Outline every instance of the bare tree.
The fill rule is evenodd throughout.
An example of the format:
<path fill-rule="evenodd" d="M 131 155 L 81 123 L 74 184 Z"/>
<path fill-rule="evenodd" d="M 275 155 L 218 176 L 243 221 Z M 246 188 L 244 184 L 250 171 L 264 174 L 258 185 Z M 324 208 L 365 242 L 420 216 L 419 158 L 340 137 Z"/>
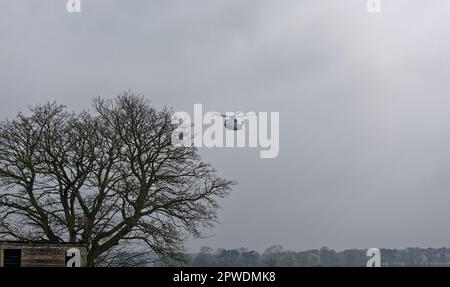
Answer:
<path fill-rule="evenodd" d="M 0 127 L 0 235 L 3 239 L 48 241 L 53 242 L 82 242 L 88 244 L 88 262 L 90 266 L 110 264 L 128 249 L 130 255 L 127 260 L 145 252 L 154 252 L 163 260 L 176 258 L 182 254 L 184 242 L 187 236 L 199 237 L 203 228 L 211 226 L 216 221 L 217 199 L 228 195 L 233 182 L 218 177 L 215 170 L 208 164 L 202 162 L 195 148 L 172 146 L 171 135 L 176 127 L 171 120 L 171 111 L 167 109 L 157 110 L 142 97 L 126 92 L 112 100 L 95 99 L 94 103 L 96 114 L 84 112 L 80 114 L 68 113 L 63 106 L 48 104 L 32 108 L 30 115 L 19 114 L 15 120 L 1 122 Z M 125 261 L 113 263 L 122 266 Z"/>

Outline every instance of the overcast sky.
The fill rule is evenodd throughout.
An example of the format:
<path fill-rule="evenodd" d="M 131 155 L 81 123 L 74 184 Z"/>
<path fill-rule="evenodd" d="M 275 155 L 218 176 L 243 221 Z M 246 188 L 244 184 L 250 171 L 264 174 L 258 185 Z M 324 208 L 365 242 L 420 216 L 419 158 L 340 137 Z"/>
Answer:
<path fill-rule="evenodd" d="M 371 14 L 366 11 L 366 0 L 279 0 L 275 1 L 263 0 L 188 0 L 82 0 L 82 14 L 66 13 L 64 0 L 0 0 L 0 118 L 11 117 L 31 104 L 55 100 L 75 110 L 89 108 L 93 96 L 112 97 L 127 89 L 144 94 L 160 107 L 167 106 L 192 113 L 194 102 L 203 104 L 204 110 L 280 112 L 280 156 L 275 159 L 259 159 L 259 149 L 217 149 L 201 150 L 204 160 L 211 162 L 223 176 L 239 183 L 229 198 L 221 202 L 220 225 L 206 232 L 210 238 L 189 242 L 188 246 L 194 251 L 203 245 L 226 248 L 246 247 L 261 251 L 274 243 L 297 250 L 326 246 L 337 249 L 376 247 L 396 248 L 409 246 L 430 247 L 450 246 L 450 17 L 450 0 L 384 0 L 382 14 Z"/>

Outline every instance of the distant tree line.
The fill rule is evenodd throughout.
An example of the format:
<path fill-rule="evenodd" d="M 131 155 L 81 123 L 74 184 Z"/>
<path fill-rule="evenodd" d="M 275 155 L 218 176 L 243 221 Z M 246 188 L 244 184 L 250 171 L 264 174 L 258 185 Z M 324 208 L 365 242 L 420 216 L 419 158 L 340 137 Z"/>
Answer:
<path fill-rule="evenodd" d="M 304 251 L 296 251 L 284 250 L 282 246 L 277 245 L 269 247 L 265 252 L 261 253 L 243 248 L 227 250 L 223 249 L 214 250 L 208 247 L 202 247 L 199 253 L 195 254 L 186 255 L 184 266 L 201 267 L 316 267 L 320 266 L 327 267 L 358 267 L 365 266 L 368 259 L 366 256 L 366 249 L 350 249 L 338 252 L 332 249 L 325 247 Z M 381 253 L 381 262 L 382 266 L 390 267 L 401 266 L 450 266 L 450 248 L 407 248 L 405 249 L 380 249 Z"/>

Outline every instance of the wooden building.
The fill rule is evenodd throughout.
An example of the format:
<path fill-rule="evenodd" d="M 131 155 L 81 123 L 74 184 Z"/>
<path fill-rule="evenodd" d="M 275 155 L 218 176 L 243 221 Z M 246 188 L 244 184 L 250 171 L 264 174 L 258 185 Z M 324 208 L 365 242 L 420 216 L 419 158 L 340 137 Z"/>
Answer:
<path fill-rule="evenodd" d="M 83 244 L 63 243 L 51 243 L 29 242 L 17 242 L 11 241 L 1 242 L 0 240 L 0 267 L 85 267 L 86 265 L 87 246 Z"/>

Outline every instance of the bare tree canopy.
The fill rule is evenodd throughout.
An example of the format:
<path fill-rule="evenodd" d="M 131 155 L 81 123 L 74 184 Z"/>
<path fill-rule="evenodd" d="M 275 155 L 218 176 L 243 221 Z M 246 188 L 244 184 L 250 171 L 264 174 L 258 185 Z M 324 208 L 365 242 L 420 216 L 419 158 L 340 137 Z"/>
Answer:
<path fill-rule="evenodd" d="M 172 112 L 168 109 L 156 110 L 148 100 L 126 91 L 114 100 L 95 99 L 94 103 L 95 113 L 68 113 L 63 105 L 49 104 L 33 107 L 29 115 L 20 114 L 13 120 L 4 121 L 0 125 L 0 238 L 4 239 L 58 242 L 83 242 L 88 244 L 88 262 L 90 266 L 111 264 L 119 252 L 127 249 L 154 252 L 163 259 L 173 258 L 183 252 L 183 243 L 187 235 L 199 237 L 203 228 L 211 226 L 216 220 L 217 199 L 227 196 L 233 183 L 218 177 L 215 170 L 208 164 L 202 162 L 195 148 L 179 147 L 171 144 L 171 134 L 176 127 L 171 121 Z"/>

